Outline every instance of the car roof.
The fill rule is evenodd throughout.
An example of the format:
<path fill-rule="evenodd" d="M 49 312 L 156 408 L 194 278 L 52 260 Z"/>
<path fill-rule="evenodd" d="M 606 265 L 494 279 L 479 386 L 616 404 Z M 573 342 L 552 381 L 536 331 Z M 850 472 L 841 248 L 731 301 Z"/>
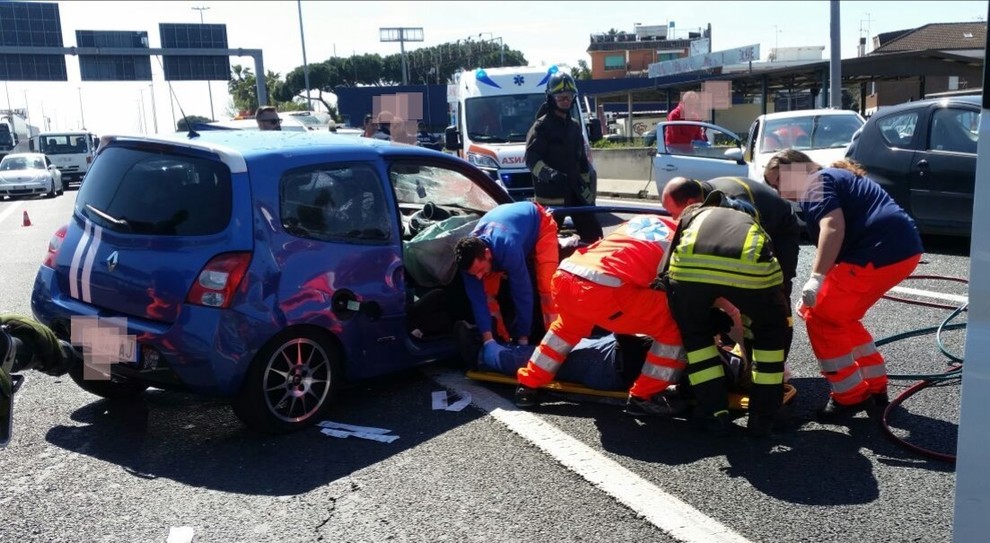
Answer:
<path fill-rule="evenodd" d="M 188 133 L 151 136 L 134 135 L 104 136 L 99 149 L 112 145 L 114 141 L 126 141 L 177 145 L 217 154 L 233 173 L 247 172 L 247 164 L 271 157 L 302 156 L 314 155 L 326 157 L 328 153 L 344 155 L 351 160 L 373 160 L 381 156 L 425 156 L 443 159 L 451 155 L 417 146 L 395 143 L 383 140 L 335 134 L 329 131 L 312 131 L 298 132 L 227 130 L 208 130 L 197 133 L 196 137 L 189 137 Z"/>
<path fill-rule="evenodd" d="M 27 158 L 43 158 L 46 156 L 42 153 L 30 152 L 23 152 L 19 153 L 11 153 L 4 156 L 3 159 L 10 158 L 18 158 L 22 157 Z"/>
<path fill-rule="evenodd" d="M 851 115 L 858 116 L 857 112 L 849 110 L 825 108 L 823 109 L 814 109 L 796 110 L 781 112 L 769 113 L 761 116 L 764 120 L 815 116 L 826 115 Z"/>
<path fill-rule="evenodd" d="M 982 103 L 982 97 L 977 95 L 968 95 L 966 96 L 961 96 L 943 97 L 918 100 L 890 106 L 881 106 L 873 116 L 885 116 L 890 113 L 895 113 L 899 111 L 928 107 L 934 104 L 942 104 L 946 105 L 955 104 L 971 104 L 980 107 Z"/>

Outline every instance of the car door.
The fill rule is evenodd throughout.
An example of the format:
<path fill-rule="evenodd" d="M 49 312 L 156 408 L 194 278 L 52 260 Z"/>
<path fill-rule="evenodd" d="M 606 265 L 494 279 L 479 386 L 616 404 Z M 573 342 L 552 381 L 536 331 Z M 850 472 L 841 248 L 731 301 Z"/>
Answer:
<path fill-rule="evenodd" d="M 657 152 L 654 157 L 652 170 L 658 194 L 662 193 L 663 188 L 670 179 L 679 176 L 703 180 L 723 176 L 747 176 L 747 167 L 742 156 L 742 144 L 737 135 L 728 129 L 714 124 L 694 121 L 670 121 L 658 123 L 656 131 L 657 137 Z M 666 127 L 683 126 L 703 129 L 706 139 L 693 142 L 689 145 L 668 146 L 662 137 Z"/>
<path fill-rule="evenodd" d="M 945 233 L 967 233 L 971 228 L 976 165 L 976 157 L 980 111 L 974 106 L 959 104 L 932 108 L 928 117 L 926 145 L 915 153 L 912 169 L 911 184 L 911 210 L 916 219 L 927 225 L 929 230 Z"/>

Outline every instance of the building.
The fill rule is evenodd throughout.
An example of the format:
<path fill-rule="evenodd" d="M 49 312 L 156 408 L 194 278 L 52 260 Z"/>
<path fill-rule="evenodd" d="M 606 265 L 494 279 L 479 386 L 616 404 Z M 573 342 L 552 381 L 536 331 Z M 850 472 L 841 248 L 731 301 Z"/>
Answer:
<path fill-rule="evenodd" d="M 591 58 L 591 71 L 592 79 L 616 79 L 630 77 L 647 77 L 649 64 L 689 56 L 693 41 L 711 38 L 711 25 L 704 29 L 699 28 L 694 31 L 681 32 L 685 36 L 676 38 L 673 23 L 662 25 L 634 25 L 634 31 L 630 33 L 613 29 L 606 33 L 592 34 L 587 52 Z"/>

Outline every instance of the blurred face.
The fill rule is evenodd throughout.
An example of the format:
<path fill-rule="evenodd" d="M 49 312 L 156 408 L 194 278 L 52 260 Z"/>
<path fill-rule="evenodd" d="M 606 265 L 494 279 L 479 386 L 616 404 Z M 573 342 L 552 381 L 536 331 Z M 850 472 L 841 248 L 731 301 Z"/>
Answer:
<path fill-rule="evenodd" d="M 553 95 L 556 106 L 561 109 L 570 109 L 572 103 L 575 97 L 574 93 L 568 92 L 561 92 Z"/>
<path fill-rule="evenodd" d="M 260 130 L 267 131 L 269 130 L 280 131 L 282 119 L 275 113 L 265 113 L 260 117 L 256 119 Z"/>
<path fill-rule="evenodd" d="M 475 277 L 479 280 L 483 280 L 487 275 L 491 273 L 492 267 L 492 255 L 490 249 L 486 248 L 483 257 L 476 259 L 469 269 L 467 270 L 469 274 Z"/>

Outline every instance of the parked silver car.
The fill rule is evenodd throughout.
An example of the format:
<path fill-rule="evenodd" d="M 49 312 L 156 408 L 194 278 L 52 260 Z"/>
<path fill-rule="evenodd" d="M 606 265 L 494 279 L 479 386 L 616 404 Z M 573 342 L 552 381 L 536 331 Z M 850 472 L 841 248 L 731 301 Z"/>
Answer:
<path fill-rule="evenodd" d="M 0 196 L 8 196 L 12 197 L 44 194 L 49 197 L 64 194 L 64 187 L 61 173 L 46 155 L 39 153 L 14 153 L 4 156 L 0 163 Z"/>

